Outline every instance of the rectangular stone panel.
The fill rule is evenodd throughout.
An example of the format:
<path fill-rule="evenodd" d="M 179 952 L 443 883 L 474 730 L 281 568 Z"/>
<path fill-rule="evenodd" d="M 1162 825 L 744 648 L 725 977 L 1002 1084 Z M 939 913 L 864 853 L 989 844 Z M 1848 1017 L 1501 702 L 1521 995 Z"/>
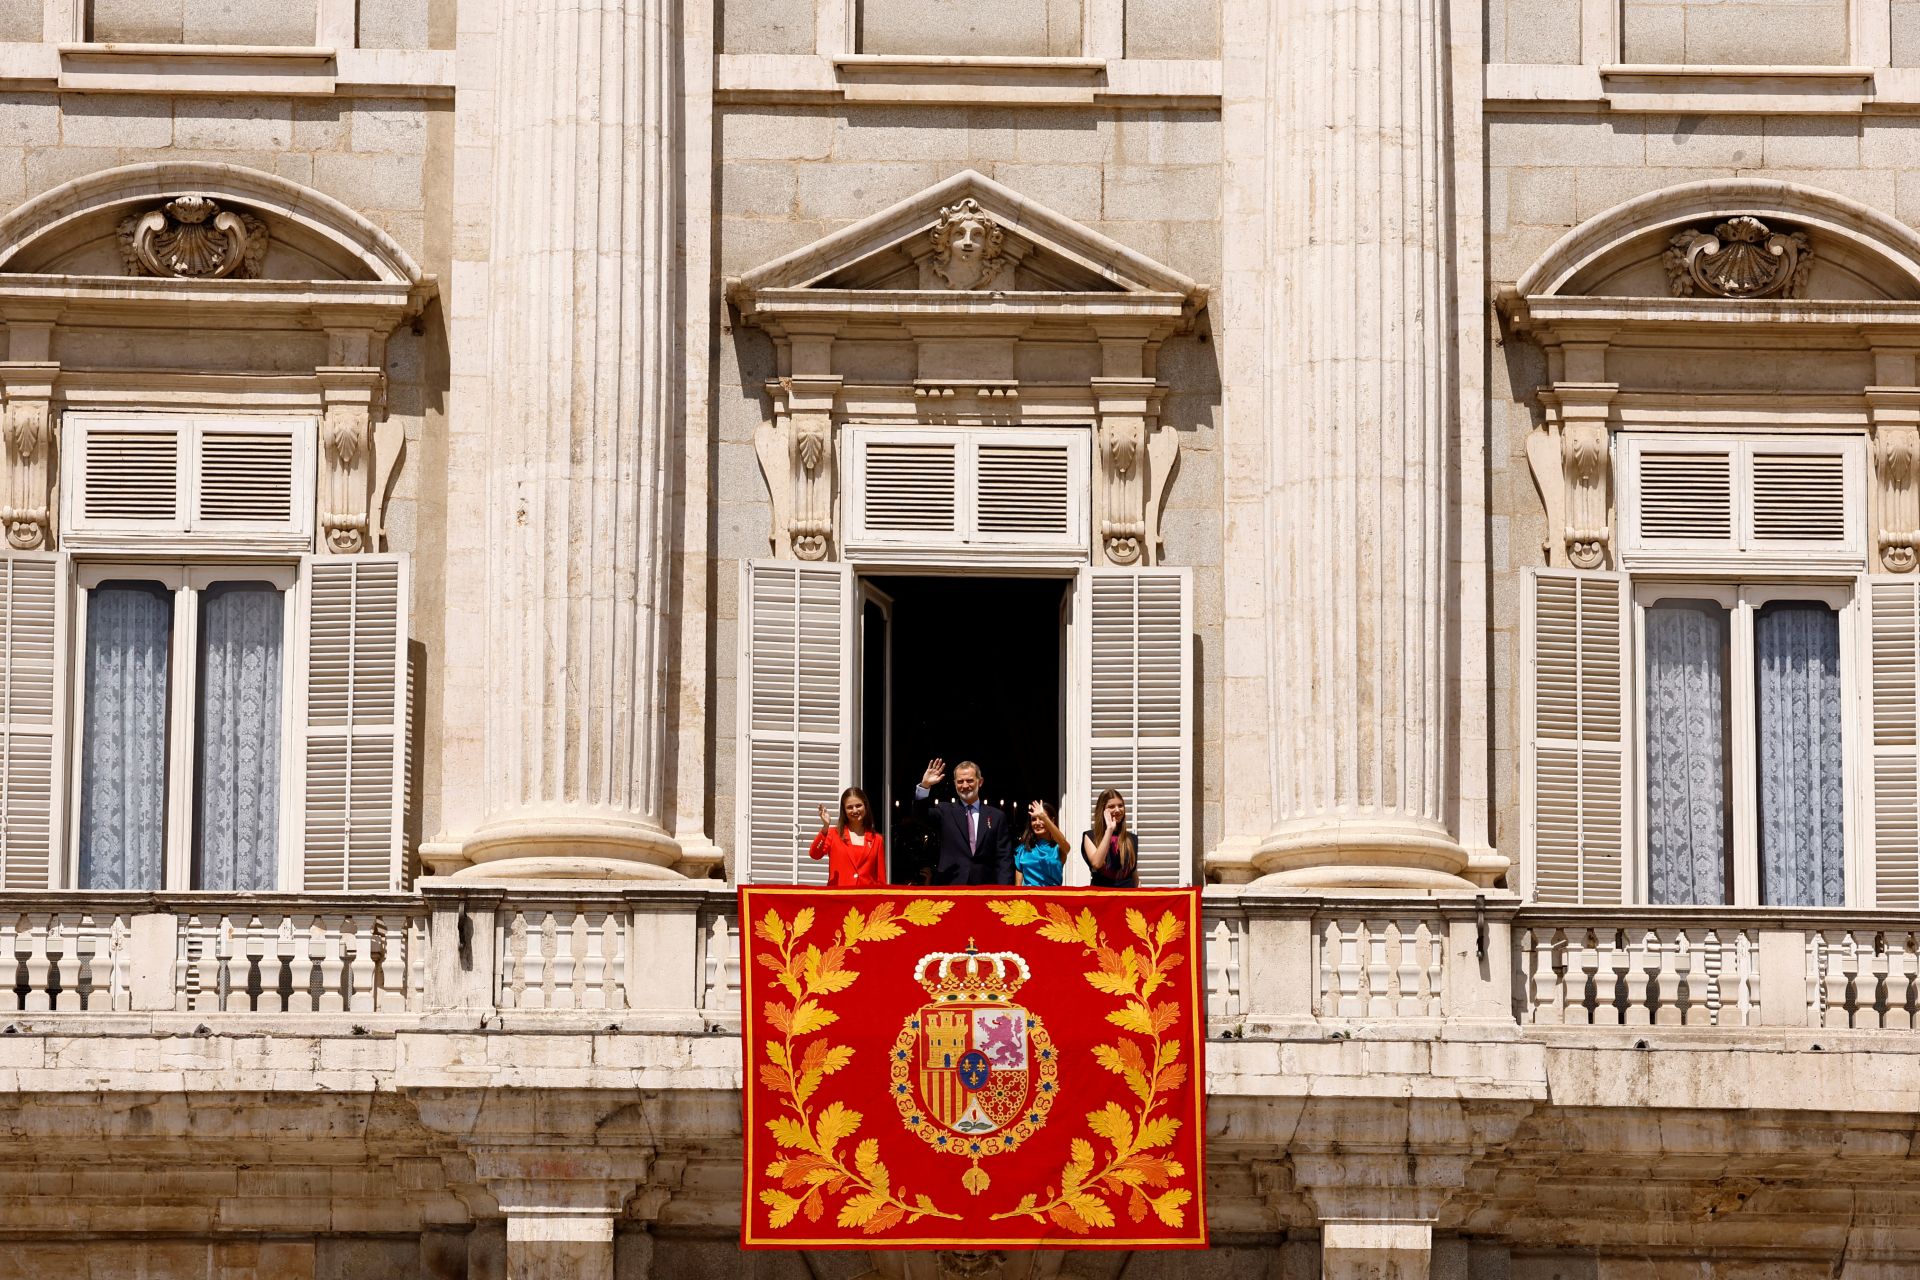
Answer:
<path fill-rule="evenodd" d="M 1218 0 L 1125 0 L 1125 55 L 1132 58 L 1171 59 L 1212 59 L 1220 56 L 1220 12 Z"/>
<path fill-rule="evenodd" d="M 1623 11 L 1623 50 L 1626 63 L 1713 65 L 1839 65 L 1848 61 L 1848 0 L 1771 0 L 1767 2 L 1712 0 L 1625 0 Z"/>
<path fill-rule="evenodd" d="M 859 7 L 858 46 L 861 53 L 932 55 L 1079 56 L 1083 48 L 1081 0 L 865 0 Z"/>
<path fill-rule="evenodd" d="M 317 0 L 275 0 L 269 5 L 253 0 L 87 0 L 88 36 L 98 42 L 312 46 L 317 35 Z"/>

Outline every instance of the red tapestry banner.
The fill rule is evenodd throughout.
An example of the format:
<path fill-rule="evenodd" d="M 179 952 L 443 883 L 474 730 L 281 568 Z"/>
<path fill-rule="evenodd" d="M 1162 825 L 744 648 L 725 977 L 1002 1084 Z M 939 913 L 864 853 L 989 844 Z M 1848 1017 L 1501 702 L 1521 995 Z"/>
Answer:
<path fill-rule="evenodd" d="M 740 889 L 745 1117 L 742 1245 L 749 1248 L 1205 1247 L 1203 1131 L 1204 1037 L 1199 890 L 826 889 L 750 886 Z"/>

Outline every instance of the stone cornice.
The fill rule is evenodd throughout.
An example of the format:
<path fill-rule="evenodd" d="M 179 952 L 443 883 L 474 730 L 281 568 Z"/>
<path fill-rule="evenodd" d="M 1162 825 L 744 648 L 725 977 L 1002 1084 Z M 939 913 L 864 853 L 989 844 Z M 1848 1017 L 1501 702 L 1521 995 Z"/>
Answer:
<path fill-rule="evenodd" d="M 197 328 L 255 329 L 264 321 L 314 328 L 355 327 L 389 331 L 404 319 L 417 314 L 436 289 L 430 278 L 417 284 L 381 281 L 187 280 L 116 276 L 57 276 L 0 274 L 0 322 L 34 321 L 65 324 L 190 323 Z"/>

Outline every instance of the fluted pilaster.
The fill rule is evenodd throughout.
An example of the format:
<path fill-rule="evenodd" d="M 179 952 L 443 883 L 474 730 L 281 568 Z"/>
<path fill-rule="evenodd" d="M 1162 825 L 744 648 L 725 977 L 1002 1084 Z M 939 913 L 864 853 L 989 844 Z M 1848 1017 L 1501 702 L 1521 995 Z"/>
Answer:
<path fill-rule="evenodd" d="M 1263 876 L 1307 885 L 1462 886 L 1450 682 L 1459 639 L 1450 542 L 1456 373 L 1445 0 L 1297 0 L 1280 8 L 1274 98 L 1276 137 L 1268 188 L 1276 253 L 1267 354 L 1280 373 L 1269 425 L 1272 537 L 1269 560 L 1276 822 L 1253 858 Z"/>
<path fill-rule="evenodd" d="M 487 821 L 464 850 L 487 875 L 668 875 L 679 850 L 667 834 L 666 759 L 671 472 L 682 363 L 678 338 L 683 297 L 678 258 L 677 49 L 673 0 L 502 0 L 491 252 L 492 436 L 497 480 L 487 512 L 489 599 L 497 603 L 488 630 Z"/>

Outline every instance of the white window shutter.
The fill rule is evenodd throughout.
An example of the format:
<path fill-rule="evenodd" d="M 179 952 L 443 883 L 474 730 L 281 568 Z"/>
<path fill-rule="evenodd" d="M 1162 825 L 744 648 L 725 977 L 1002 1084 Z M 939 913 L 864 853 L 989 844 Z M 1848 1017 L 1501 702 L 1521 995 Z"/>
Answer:
<path fill-rule="evenodd" d="M 1776 442 L 1754 442 L 1747 447 L 1746 468 L 1750 499 L 1750 546 L 1754 549 L 1841 549 L 1860 542 L 1865 522 L 1857 516 L 1859 482 L 1853 473 L 1861 469 L 1857 441 L 1799 441 L 1791 448 Z"/>
<path fill-rule="evenodd" d="M 739 766 L 738 833 L 742 879 L 754 883 L 825 884 L 827 865 L 806 856 L 818 823 L 817 805 L 833 813 L 852 773 L 851 629 L 854 612 L 852 571 L 847 565 L 758 560 L 743 564 L 741 627 L 745 638 L 738 689 L 746 732 Z"/>
<path fill-rule="evenodd" d="M 1626 841 L 1630 767 L 1627 660 L 1628 612 L 1625 575 L 1616 573 L 1533 569 L 1525 621 L 1526 767 L 1527 822 L 1532 844 L 1532 897 L 1541 902 L 1618 904 L 1627 886 Z"/>
<path fill-rule="evenodd" d="M 960 437 L 916 439 L 871 439 L 861 436 L 856 446 L 859 451 L 854 498 L 857 538 L 921 538 L 950 539 L 960 535 Z"/>
<path fill-rule="evenodd" d="M 302 563 L 300 630 L 306 651 L 299 688 L 303 754 L 300 851 L 302 887 L 308 890 L 388 890 L 405 883 L 403 834 L 407 707 L 408 565 L 404 555 L 366 555 L 347 557 L 304 557 Z"/>
<path fill-rule="evenodd" d="M 79 493 L 68 514 L 68 526 L 76 532 L 115 528 L 137 528 L 156 532 L 179 531 L 186 528 L 183 494 L 189 427 L 185 420 L 95 420 L 80 418 L 68 424 L 74 439 L 71 467 Z"/>
<path fill-rule="evenodd" d="M 198 425 L 194 525 L 195 530 L 222 528 L 301 529 L 301 477 L 296 422 L 267 422 L 255 425 L 244 420 L 203 422 Z"/>
<path fill-rule="evenodd" d="M 1180 567 L 1147 569 L 1081 569 L 1079 585 L 1079 668 L 1086 680 L 1087 794 L 1073 803 L 1091 805 L 1098 792 L 1112 786 L 1124 794 L 1140 850 L 1141 885 L 1191 884 L 1192 733 L 1191 570 Z M 1098 814 L 1090 814 L 1089 825 L 1098 825 Z"/>
<path fill-rule="evenodd" d="M 56 888 L 60 823 L 65 798 L 64 777 L 65 751 L 60 749 L 59 730 L 64 717 L 67 684 L 68 564 L 64 554 L 16 552 L 0 557 L 0 886 L 11 890 Z"/>
<path fill-rule="evenodd" d="M 1075 476 L 1073 444 L 1065 438 L 1000 443 L 983 437 L 976 446 L 976 535 L 985 541 L 1000 538 L 1063 538 L 1075 533 L 1074 483 L 1085 485 L 1085 475 Z"/>
<path fill-rule="evenodd" d="M 1873 576 L 1866 579 L 1869 614 L 1873 857 L 1869 874 L 1875 907 L 1920 908 L 1920 581 Z"/>
<path fill-rule="evenodd" d="M 1735 537 L 1735 462 L 1731 448 L 1698 445 L 1661 447 L 1648 443 L 1634 453 L 1634 489 L 1637 519 L 1630 528 L 1638 545 L 1652 546 L 1677 543 L 1688 545 L 1732 545 Z"/>

